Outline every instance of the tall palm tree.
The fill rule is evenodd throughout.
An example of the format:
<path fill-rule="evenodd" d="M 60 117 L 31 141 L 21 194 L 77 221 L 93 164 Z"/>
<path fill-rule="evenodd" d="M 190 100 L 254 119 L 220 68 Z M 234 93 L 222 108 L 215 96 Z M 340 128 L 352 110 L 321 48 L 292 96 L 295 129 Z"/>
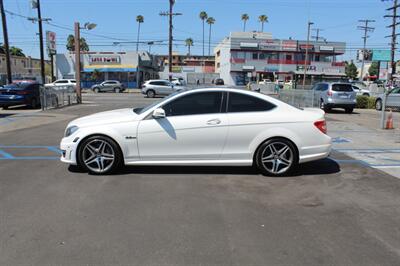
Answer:
<path fill-rule="evenodd" d="M 268 16 L 264 15 L 260 15 L 259 17 L 259 21 L 261 24 L 261 32 L 263 32 L 264 28 L 264 23 L 268 22 Z"/>
<path fill-rule="evenodd" d="M 246 14 L 242 14 L 241 16 L 241 20 L 242 20 L 244 24 L 243 25 L 243 32 L 247 31 L 246 30 L 246 24 L 249 19 L 249 15 L 245 13 Z"/>
<path fill-rule="evenodd" d="M 205 28 L 205 21 L 208 17 L 207 13 L 205 11 L 201 11 L 199 15 L 199 17 L 202 21 L 203 31 L 203 57 L 204 55 L 204 42 L 205 36 L 204 38 L 205 31 L 204 26 Z"/>
<path fill-rule="evenodd" d="M 144 21 L 144 17 L 142 15 L 138 15 L 136 18 L 136 22 L 138 22 L 138 26 L 137 39 L 136 52 L 138 52 L 139 46 L 139 41 L 140 31 L 140 27 L 141 23 L 145 22 Z"/>
<path fill-rule="evenodd" d="M 213 24 L 214 24 L 216 20 L 212 17 L 209 17 L 206 21 L 208 25 L 209 23 L 209 41 L 208 54 L 210 57 L 211 53 L 211 28 Z"/>
<path fill-rule="evenodd" d="M 191 50 L 191 46 L 193 46 L 193 42 L 194 43 L 192 38 L 188 38 L 185 40 L 185 44 L 188 48 L 188 55 L 192 54 L 191 53 L 190 48 Z"/>

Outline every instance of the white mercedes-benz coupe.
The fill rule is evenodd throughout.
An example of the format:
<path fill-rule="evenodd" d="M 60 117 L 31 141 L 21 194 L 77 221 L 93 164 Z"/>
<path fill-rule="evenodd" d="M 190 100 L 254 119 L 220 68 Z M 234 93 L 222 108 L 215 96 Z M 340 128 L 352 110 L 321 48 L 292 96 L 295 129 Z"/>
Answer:
<path fill-rule="evenodd" d="M 247 166 L 255 165 L 263 175 L 275 176 L 286 175 L 299 164 L 328 157 L 331 149 L 331 139 L 326 133 L 326 124 L 323 111 L 318 109 L 299 109 L 263 94 L 243 90 L 227 88 L 208 88 L 182 91 L 173 94 L 144 108 L 130 108 L 98 113 L 77 119 L 69 123 L 60 145 L 62 152 L 61 162 L 77 165 L 94 174 L 108 174 L 126 165 Z"/>

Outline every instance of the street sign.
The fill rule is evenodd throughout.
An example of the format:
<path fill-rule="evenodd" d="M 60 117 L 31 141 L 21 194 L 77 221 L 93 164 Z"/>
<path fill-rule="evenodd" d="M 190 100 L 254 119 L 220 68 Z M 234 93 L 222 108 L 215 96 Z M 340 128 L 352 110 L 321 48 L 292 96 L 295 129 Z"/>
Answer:
<path fill-rule="evenodd" d="M 375 61 L 391 61 L 391 51 L 389 50 L 375 50 L 374 48 L 373 53 L 372 60 Z"/>
<path fill-rule="evenodd" d="M 56 33 L 50 31 L 46 31 L 46 38 L 47 50 L 49 55 L 55 55 L 56 53 Z"/>
<path fill-rule="evenodd" d="M 360 61 L 372 61 L 372 52 L 373 54 L 372 50 L 367 50 L 367 49 L 365 50 L 361 49 L 357 51 L 357 60 Z"/>

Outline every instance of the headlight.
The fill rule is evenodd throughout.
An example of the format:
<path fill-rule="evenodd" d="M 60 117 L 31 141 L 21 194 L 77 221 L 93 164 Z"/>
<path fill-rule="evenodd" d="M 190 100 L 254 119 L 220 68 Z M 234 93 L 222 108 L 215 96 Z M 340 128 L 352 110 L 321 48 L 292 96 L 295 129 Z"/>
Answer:
<path fill-rule="evenodd" d="M 70 136 L 79 129 L 77 126 L 71 126 L 67 128 L 65 132 L 65 137 L 69 137 Z"/>

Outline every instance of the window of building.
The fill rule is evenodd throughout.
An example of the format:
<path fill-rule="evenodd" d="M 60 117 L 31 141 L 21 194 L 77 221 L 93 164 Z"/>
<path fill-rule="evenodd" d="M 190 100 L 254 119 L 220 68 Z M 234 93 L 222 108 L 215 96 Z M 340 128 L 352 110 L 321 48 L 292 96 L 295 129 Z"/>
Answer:
<path fill-rule="evenodd" d="M 259 58 L 261 60 L 263 60 L 267 59 L 267 54 L 265 53 L 260 53 Z"/>
<path fill-rule="evenodd" d="M 258 60 L 258 53 L 252 53 L 252 59 L 254 60 Z"/>
<path fill-rule="evenodd" d="M 229 100 L 228 108 L 228 112 L 250 112 L 267 111 L 272 109 L 276 106 L 264 100 L 251 96 L 243 94 L 237 93 L 231 93 L 230 91 L 228 102 Z"/>
<path fill-rule="evenodd" d="M 163 106 L 167 116 L 195 115 L 215 113 L 221 113 L 222 97 L 222 92 L 202 92 L 200 93 L 195 93 L 181 97 Z"/>
<path fill-rule="evenodd" d="M 286 54 L 286 58 L 285 59 L 289 61 L 293 60 L 293 55 L 291 54 Z"/>
<path fill-rule="evenodd" d="M 217 63 L 217 68 L 220 68 L 220 62 Z"/>

